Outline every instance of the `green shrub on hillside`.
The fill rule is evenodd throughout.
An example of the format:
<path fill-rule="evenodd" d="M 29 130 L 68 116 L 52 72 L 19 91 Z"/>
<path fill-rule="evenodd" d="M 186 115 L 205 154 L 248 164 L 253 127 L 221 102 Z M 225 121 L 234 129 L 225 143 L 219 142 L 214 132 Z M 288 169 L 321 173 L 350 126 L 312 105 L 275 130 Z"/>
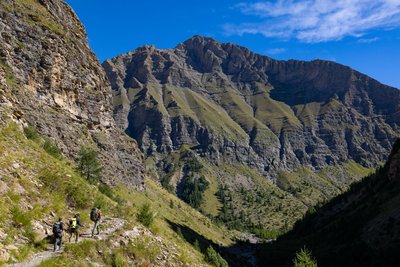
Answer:
<path fill-rule="evenodd" d="M 13 220 L 15 228 L 16 227 L 29 227 L 31 224 L 31 219 L 29 215 L 28 217 L 28 214 L 24 212 L 18 207 L 15 207 L 11 209 L 12 220 Z"/>
<path fill-rule="evenodd" d="M 213 265 L 217 267 L 228 267 L 228 263 L 221 257 L 219 253 L 214 250 L 212 246 L 209 246 L 206 251 L 205 257 L 206 261 Z"/>
<path fill-rule="evenodd" d="M 102 167 L 100 162 L 98 159 L 98 153 L 92 147 L 86 146 L 81 146 L 81 148 L 79 152 L 78 165 L 78 169 L 82 177 L 86 178 L 90 183 L 97 183 L 100 181 L 101 177 Z"/>
<path fill-rule="evenodd" d="M 154 215 L 151 209 L 150 204 L 147 203 L 142 205 L 137 215 L 137 218 L 140 223 L 147 227 L 150 227 L 154 220 Z"/>
<path fill-rule="evenodd" d="M 294 267 L 317 267 L 317 262 L 313 258 L 310 251 L 305 247 L 295 254 L 297 255 L 293 261 Z"/>
<path fill-rule="evenodd" d="M 53 144 L 51 140 L 46 138 L 42 146 L 45 151 L 50 155 L 57 159 L 62 159 L 62 153 L 60 149 L 56 146 Z"/>
<path fill-rule="evenodd" d="M 23 130 L 26 137 L 31 140 L 36 141 L 39 139 L 39 135 L 35 129 L 31 126 L 27 126 L 29 127 L 25 127 Z"/>

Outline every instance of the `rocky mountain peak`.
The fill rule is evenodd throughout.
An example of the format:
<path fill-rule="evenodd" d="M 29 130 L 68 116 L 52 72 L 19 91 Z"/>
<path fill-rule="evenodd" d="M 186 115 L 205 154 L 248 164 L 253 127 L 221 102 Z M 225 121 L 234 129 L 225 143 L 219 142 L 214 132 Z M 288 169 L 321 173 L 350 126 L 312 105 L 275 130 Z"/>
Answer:
<path fill-rule="evenodd" d="M 352 160 L 368 166 L 385 159 L 399 133 L 400 91 L 384 85 L 348 67 L 333 62 L 318 60 L 308 62 L 295 60 L 279 61 L 255 53 L 243 47 L 230 43 L 221 43 L 209 37 L 195 36 L 171 49 L 165 50 L 143 47 L 132 52 L 106 61 L 103 65 L 114 89 L 117 102 L 114 111 L 121 127 L 135 137 L 144 151 L 173 151 L 186 143 L 197 147 L 200 154 L 208 155 L 214 161 L 237 161 L 254 166 L 267 177 L 280 168 L 290 169 L 303 164 L 316 168 Z M 150 110 L 159 114 L 151 119 L 160 121 L 147 122 L 137 116 L 145 117 Z M 204 117 L 207 112 L 213 113 L 218 123 L 214 123 Z M 157 123 L 163 125 L 161 132 L 153 126 Z"/>

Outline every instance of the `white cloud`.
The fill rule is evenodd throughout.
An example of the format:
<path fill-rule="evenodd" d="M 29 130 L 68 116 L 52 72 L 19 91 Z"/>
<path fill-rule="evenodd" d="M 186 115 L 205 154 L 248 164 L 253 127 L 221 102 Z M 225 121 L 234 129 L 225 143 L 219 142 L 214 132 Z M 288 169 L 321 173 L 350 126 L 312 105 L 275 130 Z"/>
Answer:
<path fill-rule="evenodd" d="M 242 3 L 236 6 L 244 14 L 258 17 L 260 21 L 255 23 L 225 24 L 224 29 L 226 34 L 231 35 L 256 34 L 261 34 L 267 37 L 272 37 L 284 39 L 296 38 L 301 41 L 314 43 L 335 40 L 339 40 L 347 36 L 351 36 L 360 37 L 372 30 L 380 29 L 395 28 L 400 26 L 400 0 L 277 0 L 275 1 L 265 1 L 253 3 Z"/>
<path fill-rule="evenodd" d="M 372 43 L 377 41 L 381 39 L 377 37 L 373 37 L 375 38 L 362 38 L 357 41 L 360 43 Z"/>
<path fill-rule="evenodd" d="M 274 48 L 267 50 L 266 53 L 272 55 L 280 54 L 285 52 L 288 50 L 285 48 Z"/>

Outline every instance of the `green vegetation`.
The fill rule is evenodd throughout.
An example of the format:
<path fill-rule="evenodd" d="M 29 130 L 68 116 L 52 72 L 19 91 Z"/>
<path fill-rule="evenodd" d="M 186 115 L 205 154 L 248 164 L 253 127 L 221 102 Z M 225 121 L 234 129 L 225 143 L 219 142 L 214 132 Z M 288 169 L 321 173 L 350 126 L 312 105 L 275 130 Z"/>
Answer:
<path fill-rule="evenodd" d="M 38 25 L 62 37 L 66 35 L 65 29 L 61 28 L 59 23 L 55 19 L 55 18 L 39 1 L 35 0 L 17 0 L 17 4 L 14 10 L 20 12 L 25 15 L 28 23 L 32 26 L 36 26 Z"/>
<path fill-rule="evenodd" d="M 99 182 L 101 178 L 102 167 L 100 162 L 97 157 L 98 157 L 98 155 L 97 151 L 93 148 L 89 146 L 81 146 L 81 148 L 79 152 L 78 165 L 78 169 L 82 177 L 84 177 L 91 183 L 95 184 Z"/>
<path fill-rule="evenodd" d="M 5 244 L 17 244 L 19 249 L 13 252 L 13 256 L 20 261 L 29 256 L 34 252 L 47 247 L 47 241 L 40 238 L 43 233 L 34 228 L 38 221 L 45 219 L 48 223 L 52 223 L 47 215 L 51 213 L 58 217 L 70 214 L 71 209 L 81 212 L 83 224 L 88 221 L 88 209 L 98 203 L 103 203 L 106 211 L 111 214 L 115 211 L 116 204 L 100 193 L 97 188 L 90 185 L 76 173 L 70 163 L 64 159 L 49 145 L 50 141 L 43 138 L 39 136 L 32 127 L 26 128 L 22 133 L 16 124 L 11 123 L 0 127 L 0 153 L 3 155 L 0 160 L 0 172 L 2 176 L 1 186 L 5 192 L 0 202 L 0 213 L 2 218 L 0 222 L 0 229 L 8 229 Z M 27 244 L 19 245 L 17 240 L 27 240 Z"/>
<path fill-rule="evenodd" d="M 317 267 L 317 263 L 316 262 L 312 257 L 311 252 L 305 247 L 300 250 L 300 251 L 296 253 L 296 256 L 294 260 L 293 261 L 293 266 L 296 267 Z"/>
<path fill-rule="evenodd" d="M 207 188 L 209 184 L 205 177 L 203 176 L 197 179 L 193 178 L 193 175 L 190 175 L 184 185 L 182 195 L 182 199 L 194 208 L 199 209 L 202 203 L 203 199 L 203 194 L 204 192 Z"/>
<path fill-rule="evenodd" d="M 154 220 L 154 215 L 152 211 L 151 210 L 150 204 L 146 203 L 147 204 L 143 204 L 139 210 L 138 214 L 137 215 L 137 220 L 144 225 L 144 226 L 149 227 L 151 226 Z"/>
<path fill-rule="evenodd" d="M 29 126 L 24 128 L 24 133 L 27 138 L 34 141 L 38 141 L 39 139 L 39 135 L 35 129 L 31 126 Z"/>
<path fill-rule="evenodd" d="M 277 181 L 278 187 L 290 193 L 309 207 L 312 207 L 316 205 L 320 205 L 331 199 L 337 195 L 347 190 L 352 182 L 357 181 L 371 173 L 371 169 L 366 168 L 352 161 L 340 165 L 327 167 L 315 172 L 305 167 L 301 167 L 291 172 L 280 171 Z"/>
<path fill-rule="evenodd" d="M 2 178 L 0 185 L 7 191 L 0 201 L 0 231 L 7 228 L 7 238 L 3 244 L 15 244 L 18 248 L 13 255 L 17 260 L 22 261 L 36 252 L 48 248 L 49 243 L 32 227 L 43 220 L 50 224 L 58 217 L 67 218 L 76 212 L 80 212 L 83 225 L 90 225 L 89 215 L 91 207 L 101 205 L 106 217 L 117 217 L 126 219 L 125 230 L 132 230 L 140 221 L 149 228 L 152 234 L 162 239 L 165 245 L 162 249 L 174 248 L 178 256 L 174 260 L 176 265 L 191 266 L 195 263 L 204 263 L 203 255 L 193 247 L 193 243 L 188 237 L 188 233 L 196 233 L 195 238 L 199 240 L 201 245 L 208 244 L 232 245 L 232 234 L 212 224 L 210 220 L 194 210 L 177 198 L 161 188 L 151 180 L 147 181 L 147 192 L 138 192 L 125 187 L 114 188 L 101 184 L 97 186 L 90 183 L 75 171 L 74 164 L 63 158 L 52 157 L 43 147 L 44 139 L 31 128 L 20 131 L 15 123 L 0 127 L 0 152 L 3 156 L 0 160 L 0 167 Z M 86 259 L 107 266 L 131 266 L 133 262 L 137 264 L 153 264 L 160 254 L 161 248 L 152 236 L 139 238 L 119 248 L 111 248 L 112 238 L 99 241 L 83 241 L 77 244 L 67 244 L 64 251 L 60 257 L 50 259 L 42 263 L 41 266 L 86 266 L 88 263 Z M 174 225 L 181 227 L 181 236 L 178 235 Z M 20 240 L 28 240 L 26 245 L 14 242 Z M 196 169 L 194 162 L 187 164 Z M 151 208 L 145 203 L 153 203 Z M 49 218 L 50 212 L 54 217 Z M 145 223 L 150 219 L 151 223 Z"/>
<path fill-rule="evenodd" d="M 267 266 L 273 266 L 286 265 L 291 257 L 304 246 L 310 248 L 321 266 L 395 266 L 399 260 L 398 251 L 398 235 L 400 231 L 400 224 L 396 223 L 394 218 L 398 211 L 400 200 L 398 193 L 400 189 L 399 180 L 389 176 L 389 165 L 394 154 L 400 152 L 395 148 L 400 145 L 400 141 L 395 146 L 387 165 L 358 182 L 353 183 L 347 191 L 321 206 L 310 209 L 306 216 L 295 224 L 292 230 L 270 245 L 265 245 L 259 252 L 260 261 Z M 349 168 L 354 171 L 358 169 L 350 164 Z"/>
<path fill-rule="evenodd" d="M 17 85 L 17 83 L 14 77 L 13 71 L 12 70 L 8 64 L 7 65 L 5 58 L 1 57 L 0 57 L 0 65 L 3 69 L 5 73 L 6 83 L 10 88 L 15 88 Z"/>
<path fill-rule="evenodd" d="M 43 149 L 50 155 L 57 159 L 62 159 L 62 153 L 60 149 L 59 150 L 57 146 L 55 146 L 51 140 L 45 137 L 44 142 L 42 145 Z"/>
<path fill-rule="evenodd" d="M 209 246 L 206 251 L 205 257 L 207 261 L 217 267 L 228 267 L 228 263 L 220 256 L 220 254 L 215 251 L 212 246 Z"/>

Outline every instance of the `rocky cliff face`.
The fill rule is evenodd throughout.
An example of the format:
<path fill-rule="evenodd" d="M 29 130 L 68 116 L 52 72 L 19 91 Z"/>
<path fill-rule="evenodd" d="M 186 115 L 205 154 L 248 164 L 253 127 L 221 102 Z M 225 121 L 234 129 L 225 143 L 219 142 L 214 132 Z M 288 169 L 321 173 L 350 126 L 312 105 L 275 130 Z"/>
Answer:
<path fill-rule="evenodd" d="M 308 62 L 291 60 L 279 61 L 256 54 L 245 48 L 231 43 L 220 43 L 210 38 L 195 36 L 173 49 L 159 50 L 151 46 L 140 47 L 134 51 L 106 61 L 103 64 L 114 91 L 114 115 L 119 126 L 136 139 L 145 153 L 154 156 L 179 149 L 184 144 L 188 144 L 199 154 L 215 164 L 244 164 L 257 169 L 263 175 L 274 179 L 278 169 L 290 170 L 302 165 L 309 166 L 312 170 L 353 160 L 369 168 L 385 160 L 393 143 L 400 132 L 400 91 L 382 84 L 348 67 L 331 62 L 318 60 Z"/>
<path fill-rule="evenodd" d="M 104 168 L 104 181 L 111 183 L 124 182 L 143 189 L 144 174 L 141 154 L 136 143 L 116 127 L 112 115 L 111 92 L 107 78 L 97 59 L 88 46 L 86 34 L 84 28 L 70 7 L 61 0 L 5 0 L 0 3 L 0 88 L 1 92 L 0 105 L 2 118 L 8 117 L 23 124 L 31 124 L 42 134 L 51 138 L 67 157 L 76 158 L 81 144 L 94 143 L 99 151 Z"/>

